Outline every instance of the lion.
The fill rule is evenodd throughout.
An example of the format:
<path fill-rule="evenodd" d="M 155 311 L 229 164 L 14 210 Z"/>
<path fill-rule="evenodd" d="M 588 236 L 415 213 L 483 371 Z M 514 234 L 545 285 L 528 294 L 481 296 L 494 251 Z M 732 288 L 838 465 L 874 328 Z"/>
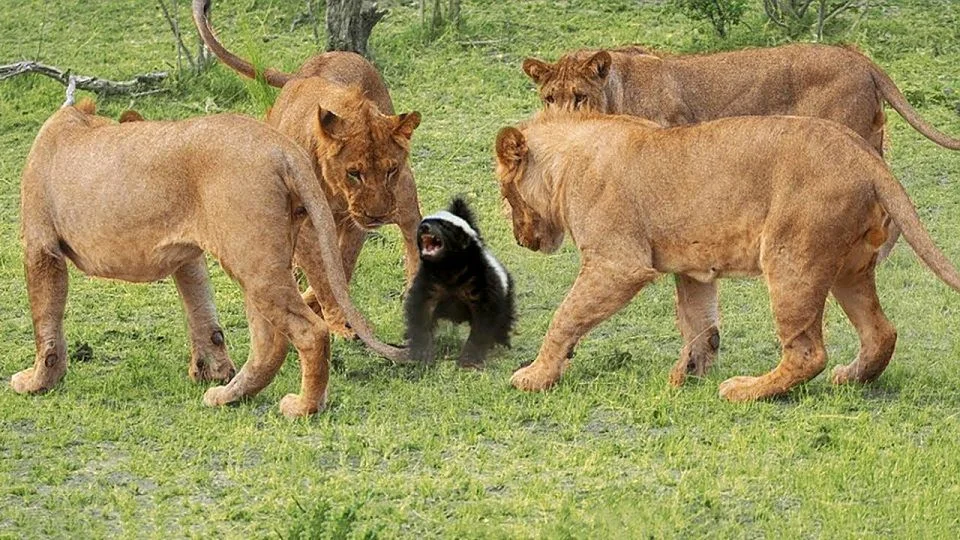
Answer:
<path fill-rule="evenodd" d="M 374 66 L 360 55 L 348 52 L 329 52 L 309 58 L 295 75 L 268 68 L 262 74 L 264 81 L 282 90 L 267 115 L 267 123 L 295 140 L 313 156 L 315 170 L 334 215 L 345 275 L 349 283 L 368 231 L 390 223 L 397 224 L 403 237 L 406 285 L 410 284 L 418 268 L 417 228 L 422 218 L 412 172 L 407 161 L 411 136 L 421 119 L 418 111 L 394 116 L 394 108 L 385 84 Z M 245 76 L 253 78 L 258 74 L 253 65 L 228 51 L 217 41 L 209 22 L 210 0 L 193 0 L 194 21 L 207 47 L 228 66 Z M 326 283 L 316 283 L 303 295 L 314 310 L 323 315 L 334 332 L 348 338 L 354 338 Z M 296 261 L 301 268 L 322 264 L 318 254 L 297 248 Z M 312 235 L 309 223 L 300 234 Z M 315 114 L 318 105 L 323 109 L 319 115 Z"/>
<path fill-rule="evenodd" d="M 287 394 L 279 404 L 284 416 L 312 415 L 324 406 L 328 384 L 329 336 L 327 325 L 303 302 L 291 271 L 295 242 L 309 241 L 308 248 L 320 254 L 326 264 L 305 269 L 310 283 L 327 282 L 353 329 L 372 349 L 389 358 L 402 359 L 403 351 L 377 341 L 361 316 L 351 305 L 338 251 L 332 214 L 314 175 L 311 159 L 297 144 L 261 122 L 230 114 L 167 122 L 137 120 L 120 123 L 95 114 L 95 105 L 87 100 L 76 106 L 65 105 L 44 123 L 28 155 L 21 186 L 21 229 L 27 284 L 37 349 L 34 366 L 12 376 L 11 385 L 17 393 L 40 393 L 51 389 L 66 373 L 68 363 L 63 325 L 68 283 L 67 259 L 87 275 L 133 282 L 150 282 L 172 275 L 184 306 L 191 343 L 190 376 L 196 380 L 217 380 L 226 384 L 208 389 L 203 402 L 213 407 L 259 393 L 273 378 L 284 360 L 289 340 L 299 352 L 303 379 L 300 394 Z M 250 357 L 236 376 L 217 318 L 204 253 L 209 251 L 243 290 L 251 338 Z M 313 236 L 299 234 L 308 218 Z"/>
<path fill-rule="evenodd" d="M 933 243 L 904 190 L 869 143 L 847 127 L 811 117 L 737 117 L 666 129 L 638 118 L 590 113 L 555 114 L 548 111 L 517 127 L 502 128 L 496 139 L 497 174 L 502 195 L 511 207 L 513 232 L 518 243 L 534 251 L 554 252 L 568 232 L 581 254 L 579 275 L 554 316 L 534 363 L 513 373 L 511 384 L 525 391 L 545 390 L 559 380 L 578 341 L 592 328 L 624 307 L 644 286 L 666 272 L 706 285 L 726 276 L 763 276 L 768 285 L 782 356 L 776 369 L 760 377 L 734 377 L 720 384 L 720 396 L 732 401 L 753 400 L 781 394 L 819 374 L 827 364 L 821 325 L 826 297 L 832 292 L 858 333 L 861 347 L 856 360 L 833 371 L 833 383 L 870 382 L 882 373 L 893 353 L 898 333 L 883 313 L 877 297 L 874 274 L 878 251 L 888 236 L 885 221 L 891 217 L 922 261 L 943 281 L 960 292 L 960 275 Z M 672 369 L 672 379 L 684 376 L 688 367 L 682 361 Z"/>
<path fill-rule="evenodd" d="M 565 54 L 554 65 L 535 58 L 525 58 L 521 68 L 536 83 L 544 108 L 564 108 L 639 116 L 665 126 L 683 125 L 732 116 L 755 115 L 792 115 L 824 118 L 847 126 L 869 142 L 882 156 L 885 116 L 882 105 L 887 102 L 918 132 L 943 147 L 960 151 L 960 140 L 941 133 L 921 118 L 889 76 L 866 56 L 852 48 L 817 44 L 792 44 L 778 47 L 750 49 L 699 55 L 669 55 L 637 47 L 609 50 L 583 50 Z"/>
<path fill-rule="evenodd" d="M 582 50 L 566 54 L 553 64 L 528 57 L 521 67 L 538 86 L 541 99 L 546 109 L 592 110 L 612 114 L 628 114 L 651 120 L 665 127 L 689 124 L 740 115 L 793 115 L 818 117 L 844 124 L 869 142 L 881 156 L 884 149 L 885 100 L 916 130 L 939 145 L 955 150 L 960 149 L 960 141 L 940 133 L 919 116 L 887 74 L 867 57 L 852 48 L 809 44 L 795 44 L 772 48 L 751 49 L 702 55 L 669 55 L 636 46 L 611 50 Z M 701 283 L 681 275 L 677 277 L 677 319 L 687 345 L 680 355 L 692 374 L 702 375 L 715 358 L 720 343 L 717 296 L 714 283 Z M 878 257 L 884 260 L 900 235 L 893 223 L 887 240 Z"/>

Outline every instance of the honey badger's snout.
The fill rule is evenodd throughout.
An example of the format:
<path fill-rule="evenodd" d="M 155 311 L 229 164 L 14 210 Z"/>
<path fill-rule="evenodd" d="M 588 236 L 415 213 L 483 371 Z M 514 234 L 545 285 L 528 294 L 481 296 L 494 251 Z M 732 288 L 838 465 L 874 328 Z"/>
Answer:
<path fill-rule="evenodd" d="M 434 225 L 428 222 L 423 222 L 418 229 L 418 241 L 421 257 L 430 258 L 437 256 L 442 251 L 443 247 L 442 232 Z"/>

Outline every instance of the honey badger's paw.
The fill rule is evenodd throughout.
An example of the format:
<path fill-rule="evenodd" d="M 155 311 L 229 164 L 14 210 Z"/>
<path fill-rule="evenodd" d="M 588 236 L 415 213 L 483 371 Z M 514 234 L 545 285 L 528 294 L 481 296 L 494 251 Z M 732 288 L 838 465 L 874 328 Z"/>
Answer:
<path fill-rule="evenodd" d="M 551 369 L 542 367 L 542 365 L 536 362 L 528 366 L 521 368 L 514 373 L 511 378 L 511 383 L 515 388 L 525 391 L 542 391 L 547 389 L 554 385 L 559 379 L 561 374 L 559 370 Z"/>
<path fill-rule="evenodd" d="M 319 402 L 310 402 L 310 400 L 306 400 L 297 394 L 288 394 L 280 401 L 280 410 L 283 415 L 288 418 L 295 418 L 314 414 L 323 409 L 325 404 L 323 401 Z"/>

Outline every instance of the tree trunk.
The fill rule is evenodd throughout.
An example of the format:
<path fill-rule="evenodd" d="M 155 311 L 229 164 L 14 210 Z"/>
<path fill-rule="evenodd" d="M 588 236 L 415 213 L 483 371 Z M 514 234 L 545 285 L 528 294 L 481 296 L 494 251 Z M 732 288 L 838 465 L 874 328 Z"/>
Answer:
<path fill-rule="evenodd" d="M 367 56 L 367 42 L 374 26 L 387 12 L 378 9 L 376 3 L 363 0 L 328 0 L 326 10 L 327 51 L 351 51 Z"/>
<path fill-rule="evenodd" d="M 461 18 L 461 0 L 450 0 L 449 4 L 448 13 L 448 20 L 456 29 L 460 30 Z"/>

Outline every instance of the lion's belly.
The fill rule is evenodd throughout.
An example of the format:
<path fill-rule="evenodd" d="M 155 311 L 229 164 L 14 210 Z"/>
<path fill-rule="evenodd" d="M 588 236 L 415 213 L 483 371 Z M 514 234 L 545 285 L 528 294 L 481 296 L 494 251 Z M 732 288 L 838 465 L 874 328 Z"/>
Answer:
<path fill-rule="evenodd" d="M 150 282 L 167 277 L 186 261 L 203 253 L 194 240 L 193 227 L 189 218 L 189 205 L 174 205 L 156 196 L 147 198 L 152 204 L 115 198 L 96 190 L 86 189 L 77 194 L 71 193 L 59 198 L 52 206 L 53 221 L 61 252 L 73 261 L 78 268 L 89 275 L 135 282 Z M 79 200 L 85 204 L 75 204 Z"/>
<path fill-rule="evenodd" d="M 654 262 L 657 270 L 667 273 L 683 274 L 702 282 L 709 282 L 718 278 L 729 277 L 755 276 L 761 273 L 759 258 L 759 239 L 746 234 L 736 238 L 729 238 L 723 243 L 702 241 L 672 242 L 668 245 L 657 245 L 654 250 Z"/>
<path fill-rule="evenodd" d="M 61 236 L 59 246 L 62 253 L 67 257 L 83 272 L 92 276 L 135 282 L 148 282 L 162 279 L 170 275 L 186 262 L 200 256 L 203 252 L 197 245 L 183 241 L 166 241 L 129 235 L 99 237 L 82 234 Z"/>

